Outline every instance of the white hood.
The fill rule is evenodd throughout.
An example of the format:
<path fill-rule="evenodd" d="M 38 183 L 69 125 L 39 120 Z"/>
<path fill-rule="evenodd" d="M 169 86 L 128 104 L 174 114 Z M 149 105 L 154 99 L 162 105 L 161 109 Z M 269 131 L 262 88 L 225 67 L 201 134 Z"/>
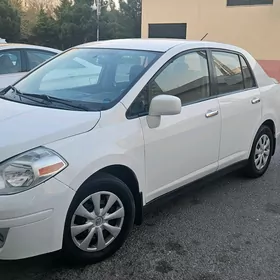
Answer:
<path fill-rule="evenodd" d="M 5 74 L 0 75 L 0 90 L 1 90 L 9 86 L 9 85 L 13 85 L 14 83 L 20 79 L 25 75 L 27 74 L 26 72 L 22 72 L 20 73 Z"/>
<path fill-rule="evenodd" d="M 86 132 L 95 127 L 101 117 L 101 113 L 99 112 L 72 111 L 40 107 L 32 106 L 4 100 L 0 98 L 0 162 L 18 154 L 39 146 L 45 145 L 58 140 Z"/>

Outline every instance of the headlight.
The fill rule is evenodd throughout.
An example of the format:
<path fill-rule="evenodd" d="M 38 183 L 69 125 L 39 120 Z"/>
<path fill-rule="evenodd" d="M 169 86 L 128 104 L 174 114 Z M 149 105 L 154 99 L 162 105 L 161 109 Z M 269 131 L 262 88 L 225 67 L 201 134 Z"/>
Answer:
<path fill-rule="evenodd" d="M 22 154 L 0 164 L 0 195 L 5 195 L 18 193 L 34 187 L 54 176 L 61 171 L 67 166 L 67 162 L 57 154 L 53 151 L 46 148 L 40 147 Z"/>

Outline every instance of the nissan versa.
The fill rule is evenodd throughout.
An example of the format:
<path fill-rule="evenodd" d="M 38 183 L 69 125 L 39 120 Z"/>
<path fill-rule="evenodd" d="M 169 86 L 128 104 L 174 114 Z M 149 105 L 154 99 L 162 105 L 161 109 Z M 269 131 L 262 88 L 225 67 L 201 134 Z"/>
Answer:
<path fill-rule="evenodd" d="M 261 176 L 266 172 L 274 152 L 280 129 L 280 86 L 267 75 L 252 56 L 244 50 L 234 46 L 217 43 L 158 39 L 126 39 L 83 44 L 66 51 L 42 64 L 19 81 L 3 90 L 0 95 L 0 259 L 20 259 L 59 250 L 73 260 L 91 263 L 100 261 L 108 257 L 121 247 L 135 223 L 141 224 L 143 207 L 157 198 L 194 181 L 234 166 L 242 167 L 245 174 L 253 178 Z"/>

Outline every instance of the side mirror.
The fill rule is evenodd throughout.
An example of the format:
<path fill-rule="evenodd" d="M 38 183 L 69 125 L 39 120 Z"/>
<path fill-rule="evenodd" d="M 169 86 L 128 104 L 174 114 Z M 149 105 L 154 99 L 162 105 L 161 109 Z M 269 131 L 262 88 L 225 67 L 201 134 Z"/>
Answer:
<path fill-rule="evenodd" d="M 147 121 L 150 128 L 155 128 L 159 126 L 161 120 L 161 116 L 167 116 L 180 114 L 181 112 L 182 107 L 181 100 L 177 97 L 169 95 L 160 95 L 155 97 L 154 97 L 151 102 L 149 110 L 149 114 L 147 117 Z"/>

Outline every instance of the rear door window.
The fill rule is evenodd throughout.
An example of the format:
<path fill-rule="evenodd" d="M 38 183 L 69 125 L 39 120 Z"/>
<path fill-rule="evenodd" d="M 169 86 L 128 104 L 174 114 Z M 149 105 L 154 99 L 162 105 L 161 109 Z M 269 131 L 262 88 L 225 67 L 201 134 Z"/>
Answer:
<path fill-rule="evenodd" d="M 225 52 L 221 51 L 212 51 L 212 55 L 214 68 L 214 73 L 217 79 L 218 93 L 223 94 L 230 93 L 242 90 L 244 90 L 244 84 L 241 66 L 240 64 L 239 55 L 232 53 Z"/>
<path fill-rule="evenodd" d="M 38 50 L 26 50 L 27 58 L 27 70 L 29 71 L 36 67 L 47 60 L 57 54 L 51 52 Z"/>

